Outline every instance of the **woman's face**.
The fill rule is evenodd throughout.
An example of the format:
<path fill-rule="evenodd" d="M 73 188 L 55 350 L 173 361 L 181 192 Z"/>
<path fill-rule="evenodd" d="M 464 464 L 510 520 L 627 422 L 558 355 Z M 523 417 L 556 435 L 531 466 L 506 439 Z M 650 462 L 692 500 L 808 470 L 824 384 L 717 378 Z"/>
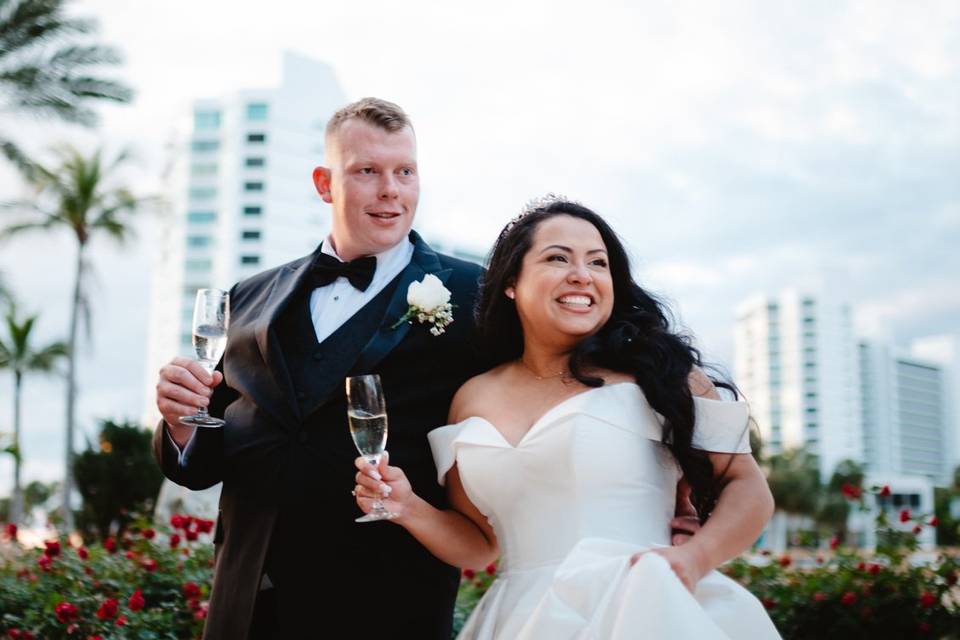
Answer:
<path fill-rule="evenodd" d="M 515 284 L 505 290 L 506 295 L 514 299 L 525 336 L 550 343 L 573 345 L 581 339 L 597 332 L 609 319 L 614 304 L 613 284 L 606 247 L 597 229 L 587 221 L 567 215 L 558 215 L 546 219 L 538 225 L 534 232 L 532 246 L 523 259 L 520 273 Z"/>

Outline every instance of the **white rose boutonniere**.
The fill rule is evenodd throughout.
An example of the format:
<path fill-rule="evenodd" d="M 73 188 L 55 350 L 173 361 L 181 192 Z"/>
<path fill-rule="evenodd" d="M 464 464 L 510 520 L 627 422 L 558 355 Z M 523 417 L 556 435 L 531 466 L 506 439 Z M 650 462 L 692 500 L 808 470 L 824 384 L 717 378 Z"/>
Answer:
<path fill-rule="evenodd" d="M 438 277 L 432 274 L 427 274 L 420 282 L 414 281 L 409 286 L 407 294 L 408 311 L 391 327 L 395 329 L 405 322 L 411 323 L 415 320 L 422 324 L 427 323 L 431 324 L 430 333 L 435 336 L 441 335 L 447 326 L 453 322 L 452 306 L 450 302 L 451 294 Z"/>

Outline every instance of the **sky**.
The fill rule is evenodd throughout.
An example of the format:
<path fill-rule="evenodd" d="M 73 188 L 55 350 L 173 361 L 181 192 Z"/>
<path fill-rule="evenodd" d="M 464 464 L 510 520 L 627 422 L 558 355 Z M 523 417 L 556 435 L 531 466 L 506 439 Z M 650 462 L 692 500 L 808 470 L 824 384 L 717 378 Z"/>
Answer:
<path fill-rule="evenodd" d="M 138 91 L 132 106 L 101 108 L 101 127 L 92 132 L 43 123 L 17 122 L 17 139 L 35 155 L 65 139 L 85 149 L 133 147 L 140 161 L 125 178 L 144 195 L 160 191 L 166 146 L 195 99 L 278 84 L 282 51 L 292 50 L 331 64 L 348 100 L 375 94 L 403 105 L 418 131 L 422 195 L 416 226 L 427 234 L 485 252 L 503 225 L 531 199 L 552 191 L 580 201 L 604 215 L 628 243 L 639 282 L 667 299 L 710 359 L 732 368 L 732 329 L 737 305 L 747 297 L 791 287 L 830 292 L 850 301 L 859 331 L 905 344 L 919 336 L 960 331 L 960 43 L 960 3 L 837 0 L 796 3 L 764 1 L 579 2 L 389 3 L 260 3 L 94 0 L 71 4 L 72 12 L 99 20 L 101 41 L 119 47 L 126 59 L 118 74 Z M 145 213 L 138 224 L 138 239 L 124 248 L 95 243 L 94 329 L 80 361 L 79 447 L 96 433 L 96 418 L 140 418 L 146 401 L 145 343 L 158 215 Z M 41 313 L 39 336 L 49 341 L 66 335 L 74 249 L 67 238 L 40 236 L 0 245 L 0 273 L 28 310 Z M 30 377 L 24 398 L 26 478 L 55 479 L 62 470 L 63 383 Z M 0 374 L 0 431 L 10 430 L 12 380 Z M 0 168 L 0 201 L 24 195 L 13 173 Z M 1 460 L 0 495 L 10 488 L 11 463 Z"/>

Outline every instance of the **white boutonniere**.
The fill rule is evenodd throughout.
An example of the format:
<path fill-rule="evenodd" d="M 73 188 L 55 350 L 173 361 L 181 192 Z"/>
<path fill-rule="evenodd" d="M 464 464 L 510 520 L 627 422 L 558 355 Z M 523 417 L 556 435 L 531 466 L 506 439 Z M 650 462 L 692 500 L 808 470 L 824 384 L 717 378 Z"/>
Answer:
<path fill-rule="evenodd" d="M 391 328 L 397 328 L 405 322 L 411 323 L 415 320 L 422 324 L 427 323 L 431 324 L 430 333 L 435 336 L 443 334 L 446 327 L 454 321 L 452 312 L 453 306 L 450 302 L 451 294 L 438 277 L 432 274 L 428 274 L 419 282 L 413 281 L 409 286 L 407 294 L 408 310 Z"/>

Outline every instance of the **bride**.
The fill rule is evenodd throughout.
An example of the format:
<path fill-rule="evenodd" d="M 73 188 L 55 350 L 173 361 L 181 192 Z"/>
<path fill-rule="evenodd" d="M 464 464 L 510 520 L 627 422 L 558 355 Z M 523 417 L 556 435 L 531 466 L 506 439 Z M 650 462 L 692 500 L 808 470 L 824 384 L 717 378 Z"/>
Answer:
<path fill-rule="evenodd" d="M 625 249 L 613 230 L 593 211 L 569 201 L 548 200 L 527 211 L 504 228 L 493 250 L 476 309 L 478 326 L 504 364 L 465 383 L 454 399 L 447 425 L 428 434 L 441 481 L 447 488 L 450 510 L 438 510 L 414 494 L 402 470 L 383 460 L 377 469 L 358 457 L 357 502 L 368 513 L 379 500 L 399 516 L 394 520 L 441 560 L 458 567 L 481 567 L 500 557 L 499 576 L 469 617 L 459 637 L 473 639 L 638 638 L 780 638 L 758 599 L 715 568 L 749 548 L 773 512 L 773 501 L 764 477 L 750 453 L 744 402 L 721 401 L 713 382 L 701 371 L 699 352 L 671 330 L 661 305 L 633 281 Z M 684 476 L 704 525 L 688 543 L 669 547 L 677 481 Z"/>

